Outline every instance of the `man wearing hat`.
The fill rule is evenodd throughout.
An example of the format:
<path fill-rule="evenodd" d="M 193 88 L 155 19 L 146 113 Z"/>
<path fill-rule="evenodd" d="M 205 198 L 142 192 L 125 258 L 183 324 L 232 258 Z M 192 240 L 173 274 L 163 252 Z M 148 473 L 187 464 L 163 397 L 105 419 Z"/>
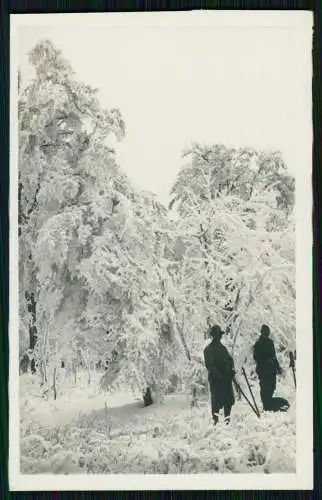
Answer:
<path fill-rule="evenodd" d="M 261 334 L 259 338 L 256 342 L 253 348 L 253 354 L 256 365 L 256 371 L 259 378 L 260 386 L 260 394 L 263 405 L 263 409 L 267 410 L 271 409 L 273 395 L 276 388 L 276 380 L 277 374 L 281 374 L 282 372 L 281 368 L 277 359 L 273 340 L 270 337 L 270 327 L 264 324 L 261 328 Z"/>
<path fill-rule="evenodd" d="M 233 360 L 225 346 L 221 343 L 221 339 L 224 334 L 223 330 L 217 324 L 211 328 L 210 333 L 212 340 L 206 347 L 204 350 L 204 358 L 206 367 L 208 371 L 208 378 L 211 395 L 211 409 L 213 418 L 215 425 L 218 421 L 218 413 L 223 407 L 226 420 L 229 423 L 231 410 L 234 403 L 235 402 L 233 388 L 233 378 L 235 373 Z"/>

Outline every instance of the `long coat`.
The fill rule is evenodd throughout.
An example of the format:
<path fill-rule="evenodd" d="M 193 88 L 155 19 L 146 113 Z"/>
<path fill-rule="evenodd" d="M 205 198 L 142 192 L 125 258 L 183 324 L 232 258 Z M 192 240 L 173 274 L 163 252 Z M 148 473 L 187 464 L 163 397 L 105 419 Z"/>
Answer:
<path fill-rule="evenodd" d="M 267 410 L 271 409 L 273 395 L 276 388 L 276 378 L 278 373 L 281 373 L 281 369 L 277 359 L 273 341 L 268 337 L 261 336 L 255 344 L 253 349 L 254 359 L 256 363 L 256 371 L 259 378 L 260 386 L 260 394 L 264 409 Z"/>
<path fill-rule="evenodd" d="M 219 409 L 225 406 L 231 406 L 235 403 L 233 388 L 232 384 L 234 372 L 234 365 L 233 360 L 225 346 L 219 341 L 214 339 L 204 350 L 204 358 L 206 367 L 208 371 L 208 376 L 211 392 L 214 392 L 214 396 L 216 401 L 216 405 Z"/>
<path fill-rule="evenodd" d="M 270 338 L 261 336 L 256 342 L 254 346 L 253 351 L 254 359 L 256 363 L 256 370 L 259 376 L 259 377 L 263 377 L 276 376 L 276 374 L 280 373 L 281 369 L 277 359 L 273 340 Z"/>

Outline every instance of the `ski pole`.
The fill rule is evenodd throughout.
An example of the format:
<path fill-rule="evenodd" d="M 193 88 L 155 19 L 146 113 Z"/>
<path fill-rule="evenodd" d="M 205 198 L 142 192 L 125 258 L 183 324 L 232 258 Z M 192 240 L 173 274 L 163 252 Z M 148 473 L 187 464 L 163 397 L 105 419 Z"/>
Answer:
<path fill-rule="evenodd" d="M 242 372 L 246 381 L 248 388 L 252 397 L 253 402 L 258 414 L 260 413 L 255 399 L 250 385 L 248 379 L 246 372 L 243 366 L 242 371 Z"/>
<path fill-rule="evenodd" d="M 247 402 L 251 408 L 258 418 L 259 418 L 259 415 L 256 409 L 252 404 L 242 389 L 238 382 L 234 379 L 233 381 L 237 390 L 240 392 Z"/>
<path fill-rule="evenodd" d="M 260 415 L 250 401 L 238 383 L 234 377 L 233 381 L 236 387 L 240 392 L 248 403 L 251 408 L 258 418 L 260 418 Z"/>

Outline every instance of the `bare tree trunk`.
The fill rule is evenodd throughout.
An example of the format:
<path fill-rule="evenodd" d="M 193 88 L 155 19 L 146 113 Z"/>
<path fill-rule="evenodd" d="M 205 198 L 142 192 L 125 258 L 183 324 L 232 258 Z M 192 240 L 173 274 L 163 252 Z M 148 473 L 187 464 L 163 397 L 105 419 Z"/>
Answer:
<path fill-rule="evenodd" d="M 237 317 L 234 325 L 235 327 L 233 335 L 232 352 L 232 356 L 234 359 L 236 344 L 240 328 L 242 321 L 241 319 Z"/>
<path fill-rule="evenodd" d="M 37 208 L 37 198 L 40 188 L 40 182 L 38 181 L 37 185 L 31 205 L 27 212 L 24 212 L 23 195 L 23 184 L 21 181 L 21 175 L 19 170 L 18 181 L 18 237 L 20 237 L 22 233 L 22 229 L 23 225 L 27 224 L 33 211 Z M 25 297 L 29 314 L 30 312 L 31 318 L 29 324 L 29 347 L 32 353 L 34 351 L 37 341 L 36 312 L 36 299 L 34 291 L 25 291 Z M 36 365 L 35 360 L 33 357 L 30 364 L 31 371 L 34 375 L 36 372 Z M 31 251 L 28 257 L 31 265 L 33 259 Z M 33 275 L 33 281 L 36 282 L 36 277 Z M 20 82 L 18 79 L 19 84 L 20 86 Z"/>
<path fill-rule="evenodd" d="M 84 351 L 86 352 L 81 351 L 81 359 L 84 361 L 88 377 L 88 385 L 92 384 L 91 383 L 91 361 L 90 356 L 88 350 Z"/>
<path fill-rule="evenodd" d="M 240 317 L 240 314 L 236 313 L 235 314 L 232 318 L 230 325 L 236 327 L 234 328 L 233 337 L 232 350 L 231 354 L 233 359 L 234 359 L 237 340 L 242 322 L 242 317 Z M 240 299 L 240 295 L 241 289 L 238 289 L 238 290 L 235 303 L 235 309 L 236 309 L 239 303 Z M 238 401 L 239 400 L 241 400 L 241 394 L 239 386 L 235 386 Z M 250 306 L 252 302 L 252 297 L 250 293 L 247 305 L 244 306 L 245 311 Z"/>
<path fill-rule="evenodd" d="M 180 339 L 185 353 L 188 360 L 190 362 L 192 361 L 192 357 L 185 338 L 183 332 L 183 328 L 177 327 L 176 329 L 177 331 Z M 191 389 L 191 407 L 193 407 L 197 406 L 197 391 L 195 386 L 193 385 Z M 176 312 L 176 308 L 173 300 L 170 301 L 170 302 L 174 310 Z"/>
<path fill-rule="evenodd" d="M 203 247 L 205 254 L 206 254 L 204 258 L 205 274 L 206 274 L 205 281 L 205 288 L 206 302 L 209 308 L 210 304 L 210 289 L 211 287 L 209 277 L 209 263 L 208 259 L 207 254 L 209 254 L 209 249 L 207 240 L 205 232 L 203 228 L 202 224 L 200 224 L 200 235 L 199 239 L 201 244 Z M 209 328 L 211 327 L 211 318 L 209 314 L 210 313 L 208 313 L 206 321 Z M 204 336 L 206 340 L 207 335 L 207 331 L 205 331 Z"/>
<path fill-rule="evenodd" d="M 56 366 L 53 371 L 53 384 L 52 388 L 53 390 L 54 400 L 58 399 L 57 398 L 56 380 Z"/>
<path fill-rule="evenodd" d="M 47 362 L 48 358 L 47 356 L 48 348 L 47 350 L 48 342 L 48 327 L 46 327 L 44 336 L 43 337 L 41 351 L 41 357 L 39 365 L 39 369 L 41 377 L 41 385 L 48 382 L 47 381 Z"/>
<path fill-rule="evenodd" d="M 44 359 L 42 359 L 39 365 L 40 381 L 40 385 L 43 386 L 46 382 L 47 384 L 47 377 L 46 368 L 46 364 Z"/>
<path fill-rule="evenodd" d="M 195 386 L 192 387 L 192 392 L 191 407 L 196 407 L 197 405 L 197 391 Z"/>
<path fill-rule="evenodd" d="M 72 360 L 72 372 L 74 376 L 74 385 L 78 384 L 77 383 L 77 365 L 76 360 Z"/>
<path fill-rule="evenodd" d="M 33 292 L 25 292 L 25 299 L 26 297 L 28 311 L 31 315 L 29 326 L 29 348 L 33 353 L 37 342 L 37 338 L 36 315 L 36 303 L 35 296 Z M 30 365 L 31 369 L 31 373 L 36 374 L 36 366 L 35 359 L 32 357 Z"/>
<path fill-rule="evenodd" d="M 189 362 L 190 360 L 191 362 L 191 354 L 185 339 L 182 329 L 179 326 L 177 329 L 178 334 L 184 349 L 184 351 Z"/>

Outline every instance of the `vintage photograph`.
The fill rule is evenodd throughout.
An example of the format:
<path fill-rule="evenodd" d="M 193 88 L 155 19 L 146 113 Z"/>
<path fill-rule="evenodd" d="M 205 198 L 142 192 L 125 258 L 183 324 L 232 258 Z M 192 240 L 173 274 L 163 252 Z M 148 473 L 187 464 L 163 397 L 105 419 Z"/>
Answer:
<path fill-rule="evenodd" d="M 110 22 L 109 14 L 102 15 L 102 22 L 93 22 L 83 14 L 70 16 L 41 16 L 15 27 L 16 150 L 16 178 L 17 278 L 16 329 L 10 330 L 11 379 L 16 388 L 14 407 L 18 414 L 15 433 L 19 439 L 19 466 L 21 475 L 219 475 L 256 474 L 295 474 L 299 471 L 297 406 L 304 408 L 308 399 L 298 399 L 312 370 L 297 370 L 299 356 L 311 348 L 312 327 L 299 303 L 310 288 L 311 275 L 300 277 L 306 252 L 296 245 L 310 243 L 310 232 L 298 233 L 300 221 L 310 221 L 310 199 L 303 205 L 310 181 L 311 27 L 308 16 L 303 36 L 299 23 L 275 13 L 277 22 L 238 15 L 208 17 L 206 12 L 194 18 L 193 13 L 171 14 L 169 23 L 161 14 L 125 14 Z"/>

